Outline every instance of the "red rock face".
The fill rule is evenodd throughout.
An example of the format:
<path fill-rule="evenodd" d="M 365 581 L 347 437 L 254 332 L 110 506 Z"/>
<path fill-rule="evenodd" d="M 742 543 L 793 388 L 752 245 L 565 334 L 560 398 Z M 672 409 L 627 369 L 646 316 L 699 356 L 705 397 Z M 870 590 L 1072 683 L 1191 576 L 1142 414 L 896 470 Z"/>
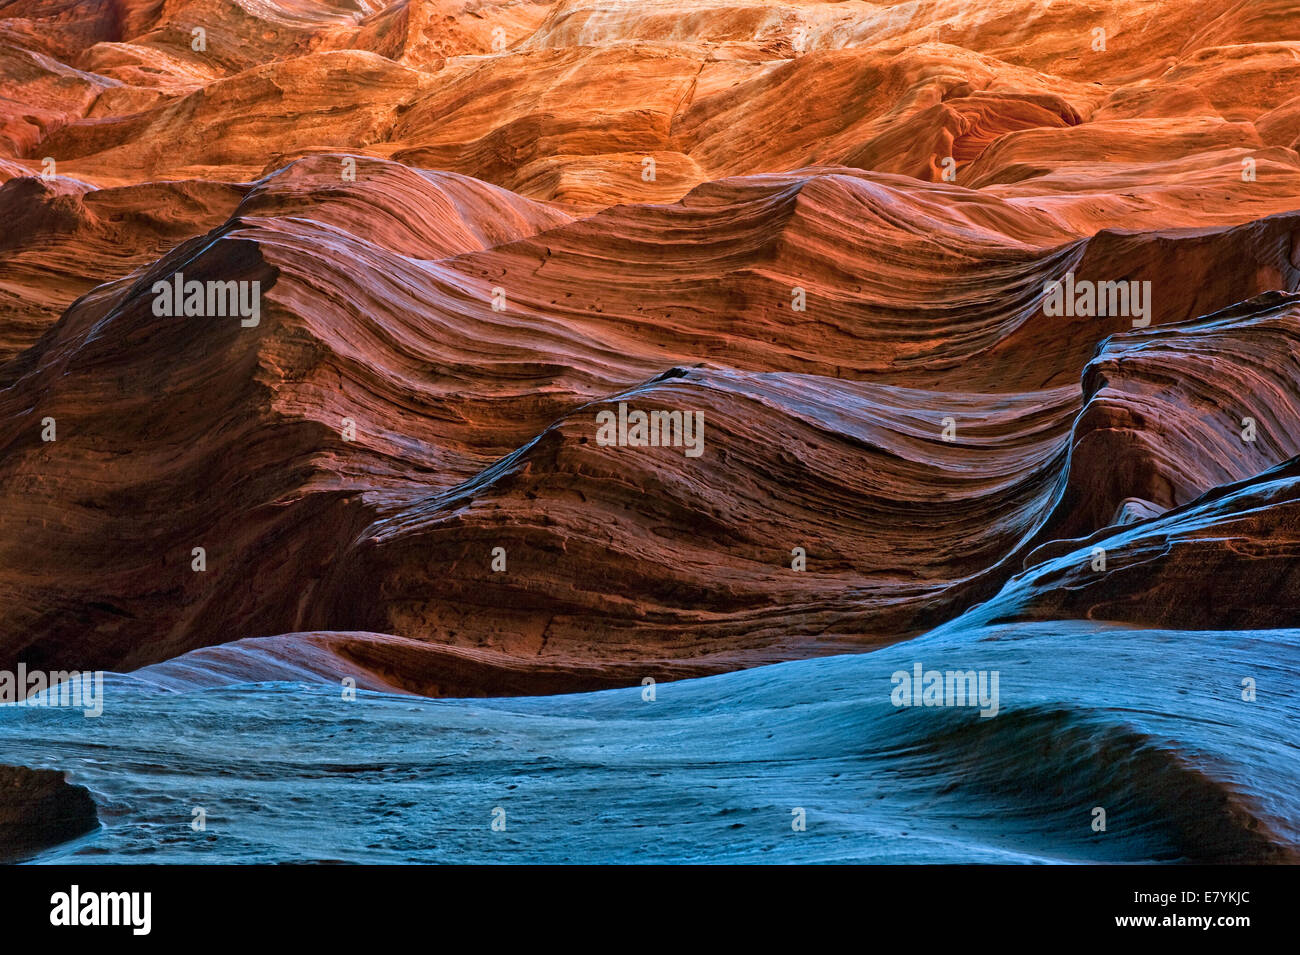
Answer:
<path fill-rule="evenodd" d="M 562 692 L 713 673 L 787 659 L 877 647 L 918 634 L 1005 590 L 1005 619 L 1095 618 L 1182 628 L 1292 625 L 1300 596 L 1294 573 L 1293 457 L 1299 453 L 1300 3 L 1152 0 L 1106 4 L 1032 0 L 707 4 L 670 0 L 230 4 L 21 0 L 0 14 L 0 542 L 0 665 L 152 670 L 164 682 L 221 674 L 354 673 L 362 686 L 453 696 Z M 632 412 L 703 422 L 688 442 L 604 441 L 600 423 Z M 212 314 L 212 284 L 239 283 L 257 312 Z M 1123 550 L 1104 579 L 1068 555 L 1097 546 Z M 200 314 L 184 314 L 184 282 L 202 283 Z M 181 275 L 180 315 L 159 306 Z"/>

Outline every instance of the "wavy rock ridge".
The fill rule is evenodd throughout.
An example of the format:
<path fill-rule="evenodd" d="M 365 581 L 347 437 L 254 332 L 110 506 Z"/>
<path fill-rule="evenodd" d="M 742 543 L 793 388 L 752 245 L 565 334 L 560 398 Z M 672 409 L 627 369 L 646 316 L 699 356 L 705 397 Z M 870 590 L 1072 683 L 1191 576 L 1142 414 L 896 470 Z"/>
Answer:
<path fill-rule="evenodd" d="M 1104 619 L 1157 627 L 1286 627 L 1299 592 L 1290 581 L 1288 460 L 1300 453 L 1295 359 L 1300 283 L 1300 5 L 1282 2 L 980 3 L 480 3 L 99 5 L 23 0 L 0 7 L 0 204 L 10 222 L 0 288 L 0 663 L 126 670 L 173 661 L 169 674 L 367 673 L 360 685 L 456 696 L 562 692 L 692 676 L 897 642 L 989 601 L 1002 619 Z M 156 284 L 184 281 L 258 283 L 258 319 L 158 315 Z M 702 449 L 603 445 L 597 421 L 625 409 L 702 416 Z M 1053 308 L 1048 289 L 1122 287 L 1132 309 Z"/>

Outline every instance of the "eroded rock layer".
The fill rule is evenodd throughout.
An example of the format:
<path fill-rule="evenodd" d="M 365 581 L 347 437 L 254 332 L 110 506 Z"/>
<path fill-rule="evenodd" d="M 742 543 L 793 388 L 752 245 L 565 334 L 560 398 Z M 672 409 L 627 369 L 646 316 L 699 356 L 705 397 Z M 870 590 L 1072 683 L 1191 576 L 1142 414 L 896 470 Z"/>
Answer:
<path fill-rule="evenodd" d="M 1083 618 L 1174 629 L 1290 626 L 1298 600 L 1289 491 L 1300 444 L 1300 3 L 1218 0 L 838 2 L 637 2 L 148 3 L 17 0 L 0 8 L 0 374 L 0 664 L 132 670 L 163 686 L 248 679 L 355 678 L 363 688 L 456 696 L 551 693 L 688 677 L 899 642 L 985 603 L 997 621 Z M 212 311 L 211 288 L 234 289 L 231 308 Z M 666 440 L 639 441 L 639 414 Z M 190 311 L 186 282 L 205 290 Z"/>
<path fill-rule="evenodd" d="M 86 787 L 67 783 L 62 772 L 0 764 L 0 862 L 10 863 L 30 858 L 45 850 L 93 831 L 99 826 L 96 806 Z"/>

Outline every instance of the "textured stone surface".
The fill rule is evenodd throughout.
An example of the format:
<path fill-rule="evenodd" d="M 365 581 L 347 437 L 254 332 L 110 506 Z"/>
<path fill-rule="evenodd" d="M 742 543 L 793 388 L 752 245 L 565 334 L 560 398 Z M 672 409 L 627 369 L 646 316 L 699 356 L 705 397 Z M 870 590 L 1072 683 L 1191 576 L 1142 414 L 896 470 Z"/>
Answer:
<path fill-rule="evenodd" d="M 1289 513 L 1266 481 L 1267 511 L 1236 516 L 1237 492 L 1197 505 L 1300 454 L 1296 354 L 1300 280 L 1300 6 L 1174 0 L 869 3 L 489 2 L 101 5 L 25 0 L 5 5 L 0 23 L 0 208 L 9 224 L 0 248 L 0 663 L 131 670 L 232 641 L 276 639 L 190 659 L 177 673 L 356 669 L 378 686 L 461 696 L 634 685 L 643 672 L 680 677 L 888 644 L 923 632 L 1014 585 L 1034 619 L 1053 612 L 1178 627 L 1243 618 L 1280 627 L 1298 592 L 1273 561 Z M 261 322 L 155 316 L 151 286 L 179 271 L 189 279 L 262 283 Z M 704 453 L 598 445 L 595 416 L 620 406 L 704 414 Z M 1043 289 L 1070 280 L 1150 283 L 1150 328 L 1135 329 L 1130 316 L 1048 315 Z M 1140 575 L 1057 567 L 1063 555 L 1120 533 L 1143 555 Z M 1242 597 L 1206 605 L 1205 566 Z M 1184 511 L 1205 525 L 1193 535 L 1154 530 Z M 1249 529 L 1245 543 L 1213 532 L 1219 519 Z M 206 548 L 207 570 L 191 570 L 192 548 Z"/>

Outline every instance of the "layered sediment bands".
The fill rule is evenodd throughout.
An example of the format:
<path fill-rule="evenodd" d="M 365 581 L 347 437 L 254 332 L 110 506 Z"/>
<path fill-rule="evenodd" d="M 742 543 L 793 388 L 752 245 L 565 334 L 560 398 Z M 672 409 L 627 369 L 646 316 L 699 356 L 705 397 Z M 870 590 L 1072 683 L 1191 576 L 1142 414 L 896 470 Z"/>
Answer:
<path fill-rule="evenodd" d="M 510 292 L 512 304 L 536 322 L 575 324 L 599 341 L 616 341 L 624 351 L 656 353 L 642 344 L 652 340 L 665 358 L 679 363 L 702 357 L 744 369 L 792 371 L 942 389 L 1005 392 L 1074 383 L 1100 340 L 1132 327 L 1136 315 L 1044 315 L 1044 289 L 1072 272 L 1081 282 L 1151 282 L 1148 319 L 1156 324 L 1193 318 L 1267 291 L 1300 287 L 1295 255 L 1296 215 L 1285 214 L 1232 229 L 1177 230 L 1136 235 L 1107 230 L 1082 240 L 1021 205 L 945 184 L 923 185 L 904 178 L 834 169 L 803 173 L 727 180 L 697 189 L 676 205 L 619 207 L 520 242 L 457 260 L 452 266 L 484 286 L 496 284 Z M 577 274 L 593 277 L 599 292 L 585 297 L 572 289 Z M 795 289 L 802 289 L 808 322 L 793 309 Z"/>
<path fill-rule="evenodd" d="M 0 216 L 8 226 L 0 236 L 0 306 L 6 319 L 0 326 L 0 364 L 34 343 L 79 295 L 155 261 L 178 243 L 224 223 L 247 190 L 234 184 L 197 181 L 146 184 L 98 190 L 78 181 L 57 177 L 49 181 L 26 176 L 8 179 L 0 188 Z M 0 382 L 13 370 L 0 368 Z"/>
<path fill-rule="evenodd" d="M 1249 456 L 1179 473 L 1176 491 L 1160 495 L 1161 467 L 1087 438 L 1099 396 L 1079 391 L 1079 371 L 1107 336 L 1132 327 L 1133 316 L 1045 315 L 1044 287 L 1060 280 L 1146 282 L 1153 329 L 1297 281 L 1291 214 L 1233 227 L 1077 238 L 1026 207 L 954 185 L 844 169 L 731 179 L 696 189 L 679 204 L 621 206 L 581 220 L 476 180 L 356 155 L 304 159 L 243 188 L 229 220 L 125 278 L 84 295 L 35 346 L 6 366 L 3 490 L 0 602 L 13 626 L 7 659 L 119 668 L 147 664 L 230 638 L 314 630 L 370 631 L 538 663 L 542 689 L 605 687 L 643 660 L 679 676 L 877 644 L 913 634 L 994 593 L 1034 538 L 1090 533 L 1132 497 L 1157 510 L 1292 454 L 1284 416 Z M 154 282 L 259 281 L 259 320 L 155 316 Z M 603 447 L 595 415 L 620 407 L 703 415 L 701 447 Z M 1284 389 L 1293 361 L 1286 315 L 1267 321 L 1233 313 L 1211 326 L 1243 347 L 1272 389 Z M 1196 355 L 1196 336 L 1183 331 L 1169 349 Z M 1200 373 L 1194 357 L 1165 375 Z M 47 418 L 57 423 L 57 441 L 40 440 Z M 193 548 L 205 548 L 206 569 L 192 569 Z M 1164 438 L 1156 433 L 1147 456 L 1159 461 Z M 509 571 L 491 569 L 499 547 Z"/>
<path fill-rule="evenodd" d="M 15 606 L 8 652 L 46 660 L 85 645 L 76 630 L 97 632 L 92 657 L 103 663 L 134 659 L 144 663 L 224 638 L 230 626 L 261 634 L 289 629 L 302 597 L 300 582 L 309 564 L 321 568 L 352 534 L 353 492 L 422 481 L 443 469 L 470 474 L 506 450 L 462 450 L 452 440 L 472 429 L 468 423 L 440 428 L 436 418 L 420 415 L 431 430 L 408 434 L 381 427 L 349 402 L 315 400 L 340 390 L 339 366 L 363 380 L 374 377 L 355 311 L 343 321 L 319 307 L 323 277 L 304 274 L 301 287 L 274 291 L 294 262 L 292 236 L 275 228 L 295 219 L 263 220 L 252 212 L 295 208 L 293 171 L 248 196 L 248 220 L 238 217 L 213 233 L 182 244 L 148 270 L 79 300 L 37 347 L 16 361 L 18 378 L 4 393 L 4 542 L 0 548 L 16 571 L 7 597 Z M 375 192 L 365 216 L 377 277 L 407 259 L 383 244 L 418 254 L 478 247 L 485 241 L 513 237 L 565 217 L 479 183 L 399 170 L 407 189 Z M 242 327 L 240 317 L 192 319 L 155 316 L 155 281 L 173 282 L 177 272 L 190 281 L 258 282 L 266 302 L 256 327 Z M 340 275 L 350 264 L 330 240 L 344 234 L 323 210 L 299 225 L 296 246 L 311 249 L 311 263 L 333 260 Z M 386 417 L 427 396 L 403 376 L 416 373 L 399 346 L 390 353 L 380 397 Z M 205 546 L 212 554 L 209 577 L 189 569 L 191 549 Z M 422 230 L 416 243 L 409 227 L 421 218 L 444 218 L 445 231 Z M 490 219 L 491 225 L 458 226 L 450 206 Z M 334 222 L 347 222 L 353 197 L 340 185 Z M 358 443 L 345 441 L 343 417 L 351 413 L 363 422 Z M 29 426 L 56 421 L 57 440 L 46 441 Z M 82 489 L 69 499 L 55 488 L 65 479 Z M 281 305 L 306 294 L 302 317 Z M 250 589 L 246 571 L 262 582 Z"/>
<path fill-rule="evenodd" d="M 520 699 L 429 700 L 388 693 L 345 693 L 339 681 L 352 663 L 313 678 L 307 666 L 209 665 L 218 655 L 304 659 L 310 648 L 392 639 L 368 634 L 302 634 L 197 652 L 139 675 L 105 677 L 106 714 L 90 736 L 80 712 L 53 708 L 0 708 L 0 761 L 29 753 L 37 736 L 48 759 L 76 767 L 76 778 L 116 808 L 92 843 L 40 861 L 251 862 L 773 862 L 1295 862 L 1300 838 L 1294 737 L 1300 694 L 1283 669 L 1300 647 L 1300 631 L 1147 630 L 1078 620 L 988 625 L 968 615 L 918 639 L 866 653 L 794 662 L 666 684 L 597 693 Z M 969 707 L 895 707 L 890 700 L 891 675 L 920 663 L 943 672 L 986 668 L 1001 674 L 997 717 L 983 718 Z M 197 794 L 222 812 L 218 838 L 157 839 L 156 825 Z M 513 827 L 508 841 L 483 832 L 484 792 L 500 793 Z M 787 834 L 793 793 L 814 824 L 796 839 Z M 1259 676 L 1259 701 L 1246 703 L 1239 693 L 1243 673 Z M 1090 827 L 1095 805 L 1107 808 L 1106 832 Z M 602 806 L 601 824 L 591 825 L 593 798 Z M 294 681 L 245 683 L 264 674 Z"/>
<path fill-rule="evenodd" d="M 109 692 L 161 689 L 179 692 L 253 682 L 323 683 L 355 689 L 433 697 L 465 698 L 507 695 L 543 695 L 570 692 L 575 686 L 602 689 L 638 684 L 650 670 L 657 680 L 672 680 L 710 672 L 699 665 L 678 665 L 670 661 L 639 661 L 587 663 L 580 660 L 532 659 L 509 653 L 431 643 L 388 635 L 362 632 L 314 632 L 248 639 L 201 649 L 108 680 Z M 717 663 L 717 672 L 726 668 L 725 662 Z"/>
<path fill-rule="evenodd" d="M 46 696 L 0 708 L 0 763 L 67 767 L 71 774 L 0 767 L 0 856 L 119 861 L 1297 862 L 1300 839 L 1296 732 L 1300 678 L 1300 0 L 842 0 L 0 0 L 0 670 L 107 670 L 101 721 Z M 219 833 L 160 841 L 157 824 L 200 796 L 222 813 Z M 967 683 L 970 698 L 902 702 L 893 690 L 934 670 Z M 484 794 L 503 791 L 511 839 L 485 837 Z M 791 840 L 790 806 L 806 807 L 812 825 Z"/>
<path fill-rule="evenodd" d="M 1055 96 L 1014 93 L 977 93 L 940 103 L 915 114 L 905 122 L 898 123 L 843 158 L 846 165 L 908 175 L 927 181 L 943 180 L 945 172 L 943 161 L 951 158 L 951 177 L 946 181 L 956 181 L 956 172 L 982 154 L 989 145 L 1013 130 L 1062 127 L 1078 124 L 1082 120 L 1071 106 Z"/>
<path fill-rule="evenodd" d="M 107 181 L 165 176 L 169 178 L 214 177 L 254 178 L 274 156 L 291 156 L 306 149 L 327 151 L 377 142 L 429 77 L 378 55 L 360 51 L 335 51 L 270 63 L 214 82 L 149 110 L 64 125 L 44 140 L 41 147 L 76 175 L 79 169 Z M 320 100 L 320 90 L 331 90 L 332 103 L 326 107 Z"/>
<path fill-rule="evenodd" d="M 1099 350 L 1082 377 L 1086 403 L 1072 430 L 1067 480 L 1052 513 L 1019 554 L 1024 570 L 986 605 L 1000 619 L 1072 617 L 1187 628 L 1288 626 L 1298 609 L 1294 596 L 1294 474 L 1300 452 L 1300 298 L 1274 292 L 1193 321 L 1113 336 Z"/>
<path fill-rule="evenodd" d="M 1081 719 L 1078 713 L 1065 708 L 1058 710 L 1026 709 L 996 721 L 970 722 L 922 741 L 915 749 L 923 766 L 935 773 L 953 774 L 952 789 L 972 797 L 985 796 L 1033 815 L 1040 826 L 1070 832 L 1077 810 L 1066 793 L 1094 792 L 1131 832 L 1145 832 L 1157 846 L 1153 861 L 1226 864 L 1295 863 L 1300 857 L 1280 826 L 1267 817 L 1267 808 L 1244 796 L 1218 772 L 1160 738 L 1120 723 Z M 1087 853 L 1086 843 L 1080 838 L 1074 852 Z"/>
<path fill-rule="evenodd" d="M 1296 295 L 1271 294 L 1198 320 L 1108 338 L 1084 373 L 1083 384 L 1086 406 L 1075 424 L 1070 453 L 1070 478 L 1058 508 L 1061 520 L 1050 520 L 1044 530 L 1060 538 L 1080 537 L 1112 523 L 1127 499 L 1137 499 L 1160 512 L 1184 504 L 1210 489 L 1250 477 L 1300 453 L 1300 300 Z"/>
<path fill-rule="evenodd" d="M 442 259 L 470 252 L 478 252 L 563 225 L 571 220 L 566 214 L 473 179 L 450 173 L 411 169 L 399 164 L 354 156 L 328 156 L 299 161 L 273 172 L 253 188 L 234 212 L 236 218 L 287 233 L 299 223 L 338 232 L 337 245 L 365 243 L 397 255 L 420 260 Z M 349 160 L 349 178 L 344 178 L 345 160 Z M 284 223 L 265 222 L 281 218 Z"/>
<path fill-rule="evenodd" d="M 1271 145 L 1279 145 L 1295 150 L 1300 142 L 1300 95 L 1265 114 L 1256 121 L 1256 126 L 1262 139 Z"/>
<path fill-rule="evenodd" d="M 554 10 L 554 0 L 538 0 L 532 3 L 515 0 L 397 0 L 362 20 L 354 32 L 340 34 L 322 42 L 325 48 L 357 48 L 371 50 L 399 62 L 422 69 L 436 69 L 443 65 L 445 58 L 498 53 L 524 41 Z"/>
<path fill-rule="evenodd" d="M 1269 179 L 1298 177 L 1284 107 L 1300 83 L 1295 2 L 1269 3 L 1264 14 L 1224 0 L 1132 2 L 1102 11 L 1082 0 L 1006 0 L 974 7 L 947 0 L 897 4 L 752 2 L 702 5 L 677 0 L 513 3 L 446 0 L 379 4 L 234 4 L 195 0 L 165 5 L 113 3 L 83 23 L 68 16 L 69 4 L 8 3 L 0 47 L 14 89 L 0 134 L 10 156 L 36 164 L 47 156 L 101 185 L 150 177 L 244 179 L 310 151 L 351 151 L 455 171 L 587 212 L 622 201 L 673 201 L 698 184 L 722 177 L 835 163 L 938 179 L 948 158 L 980 184 L 1016 182 L 1060 168 L 1086 190 L 1088 165 L 1122 166 L 1124 156 L 1169 163 L 1229 150 L 1270 165 Z M 1094 227 L 1120 224 L 1123 209 L 1093 209 Z M 1215 186 L 1231 189 L 1237 173 L 1226 164 Z"/>
<path fill-rule="evenodd" d="M 125 669 L 158 663 L 157 681 L 355 674 L 360 686 L 432 694 L 551 693 L 689 676 L 902 641 L 981 603 L 1009 616 L 1082 616 L 1182 628 L 1282 624 L 1293 603 L 1286 471 L 1267 470 L 1300 454 L 1295 293 L 1300 292 L 1300 8 L 1289 2 L 1002 0 L 987 3 L 641 2 L 155 3 L 18 0 L 0 8 L 0 209 L 9 225 L 0 248 L 0 663 Z M 257 315 L 159 315 L 155 283 L 257 283 Z M 607 444 L 596 416 L 623 410 L 702 417 L 702 444 Z M 1049 305 L 1055 285 L 1101 290 L 1087 307 Z"/>
<path fill-rule="evenodd" d="M 1212 489 L 1194 500 L 1157 517 L 1103 529 L 1080 539 L 1050 541 L 1025 557 L 1026 570 L 1011 580 L 983 611 L 999 620 L 1075 618 L 1208 629 L 1292 626 L 1300 609 L 1295 589 L 1300 581 L 1300 546 L 1297 530 L 1300 526 L 1300 457 L 1253 477 Z"/>
<path fill-rule="evenodd" d="M 1069 390 L 1012 397 L 930 393 L 793 375 L 764 375 L 696 369 L 679 371 L 571 414 L 519 451 L 466 483 L 385 516 L 365 531 L 312 601 L 321 619 L 345 621 L 342 627 L 399 633 L 548 659 L 688 659 L 712 654 L 701 665 L 716 669 L 721 653 L 732 666 L 895 639 L 909 631 L 920 603 L 952 607 L 964 585 L 998 561 L 1050 504 L 1058 455 L 1074 404 Z M 703 416 L 699 458 L 684 447 L 601 447 L 595 417 L 620 407 Z M 934 408 L 939 404 L 970 424 L 960 445 L 944 441 Z M 505 572 L 493 572 L 493 550 L 503 548 Z M 807 571 L 795 572 L 796 550 L 806 556 Z"/>

